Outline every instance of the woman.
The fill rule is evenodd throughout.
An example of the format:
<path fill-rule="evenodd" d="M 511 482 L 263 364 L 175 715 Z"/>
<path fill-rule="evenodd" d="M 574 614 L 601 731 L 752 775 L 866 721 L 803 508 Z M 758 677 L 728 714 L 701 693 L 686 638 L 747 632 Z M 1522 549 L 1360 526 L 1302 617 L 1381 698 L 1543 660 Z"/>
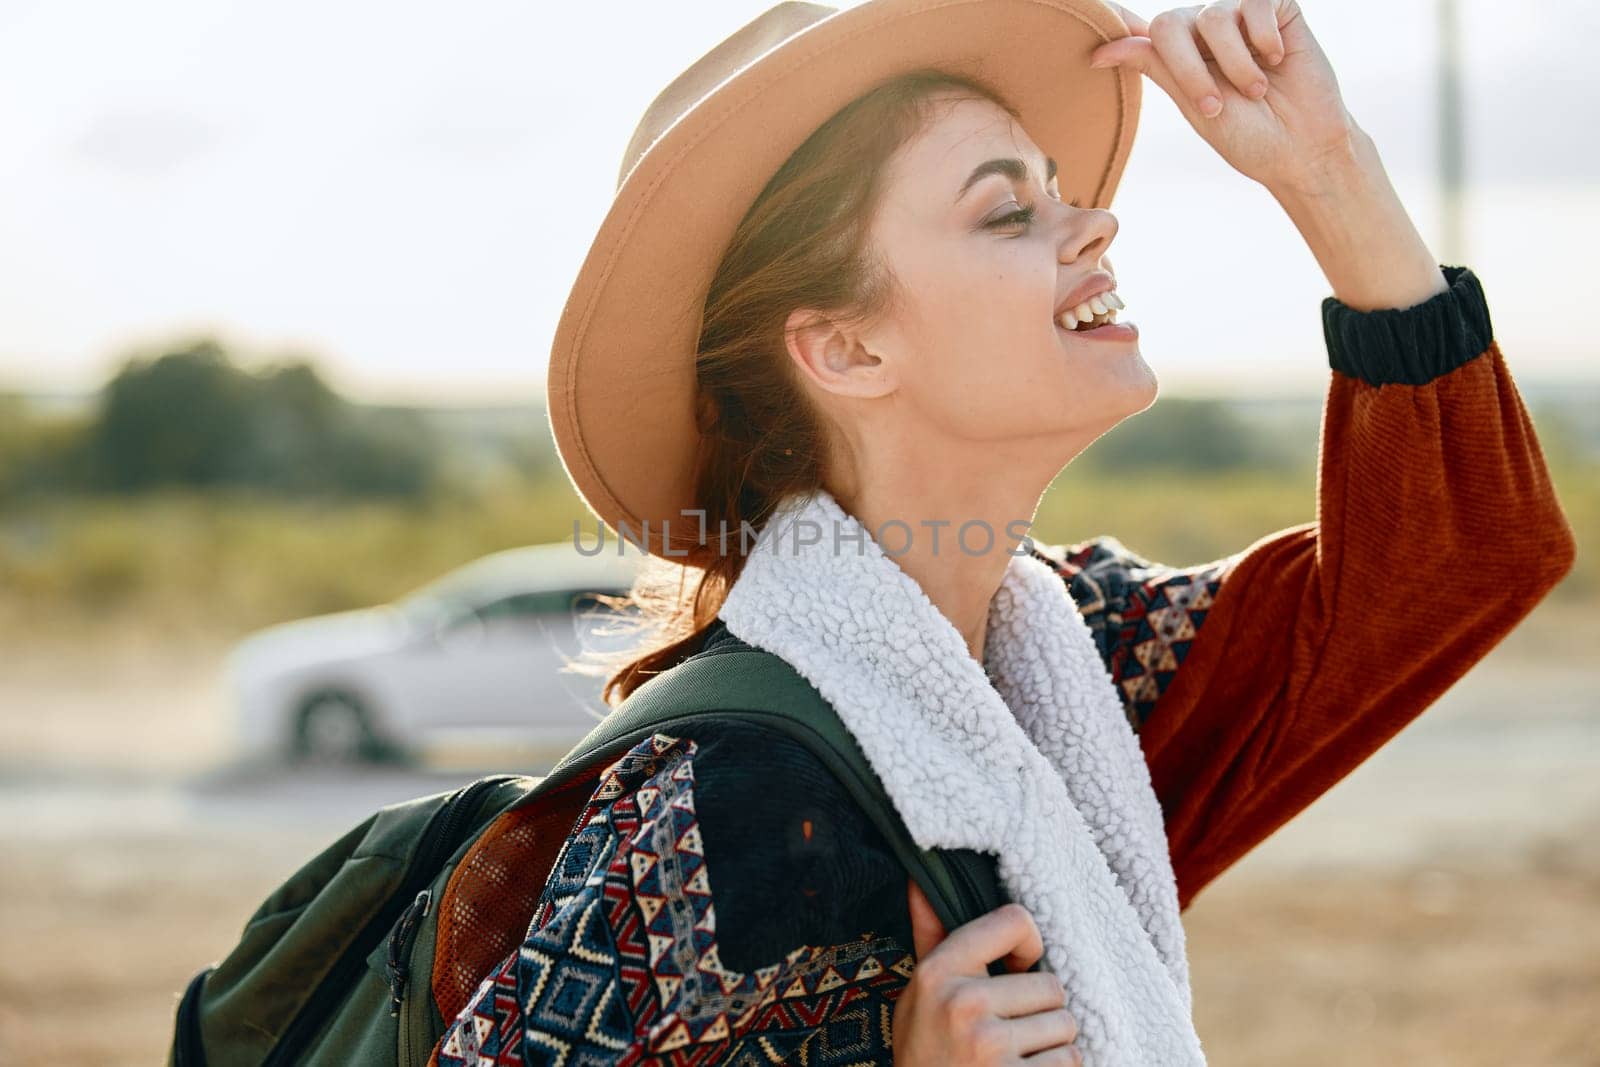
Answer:
<path fill-rule="evenodd" d="M 1178 912 L 1210 880 L 1356 766 L 1470 668 L 1571 568 L 1575 544 L 1470 270 L 1436 264 L 1407 216 L 1294 0 L 1225 0 L 1144 19 L 1090 0 L 875 0 L 849 11 L 782 3 L 705 56 L 656 100 L 630 147 L 617 200 L 575 285 L 551 358 L 551 419 L 567 470 L 590 507 L 618 528 L 643 535 L 664 570 L 634 594 L 659 629 L 607 685 L 612 700 L 691 656 L 748 643 L 776 652 L 814 683 L 851 728 L 920 845 L 991 850 L 1014 903 L 948 932 L 828 770 L 801 748 L 751 727 L 699 727 L 652 739 L 612 767 L 563 846 L 523 945 L 482 981 L 441 1042 L 437 1063 L 1201 1063 Z M 1071 458 L 1157 395 L 1134 328 L 1116 319 L 1109 201 L 1130 147 L 1141 73 L 1156 83 L 1224 160 L 1273 192 L 1333 287 L 1321 306 L 1330 367 L 1318 480 L 1318 517 L 1202 567 L 1159 567 L 1107 536 L 1060 547 L 1022 541 L 1039 496 Z M 728 547 L 745 525 L 770 536 L 752 552 Z"/>

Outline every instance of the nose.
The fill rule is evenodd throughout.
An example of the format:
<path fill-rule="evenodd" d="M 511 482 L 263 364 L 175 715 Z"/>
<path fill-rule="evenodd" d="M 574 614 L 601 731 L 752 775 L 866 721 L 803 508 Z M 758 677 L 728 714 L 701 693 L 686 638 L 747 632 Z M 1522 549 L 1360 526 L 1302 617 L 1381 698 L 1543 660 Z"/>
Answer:
<path fill-rule="evenodd" d="M 1085 257 L 1097 258 L 1103 255 L 1118 231 L 1119 225 L 1117 217 L 1106 208 L 1072 209 L 1062 221 L 1063 229 L 1058 258 L 1061 263 L 1069 263 Z"/>

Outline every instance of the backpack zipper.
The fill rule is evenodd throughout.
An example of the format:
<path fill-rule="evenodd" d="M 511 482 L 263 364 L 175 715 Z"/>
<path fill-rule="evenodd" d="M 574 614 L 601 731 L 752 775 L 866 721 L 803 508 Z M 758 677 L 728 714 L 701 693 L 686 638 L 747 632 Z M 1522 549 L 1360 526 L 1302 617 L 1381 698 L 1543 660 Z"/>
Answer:
<path fill-rule="evenodd" d="M 387 965 L 391 998 L 389 1013 L 391 1017 L 399 1017 L 409 975 L 409 952 L 422 919 L 430 913 L 431 891 L 423 888 L 417 895 L 390 933 Z"/>
<path fill-rule="evenodd" d="M 425 919 L 431 911 L 431 890 L 423 889 L 391 934 L 388 966 L 391 980 L 391 1015 L 397 1017 L 398 1067 L 413 1067 L 418 1062 L 416 1049 L 427 1044 L 426 1036 L 416 1034 L 419 1011 L 426 1012 L 431 989 L 427 984 L 416 990 L 411 989 L 411 971 L 416 942 Z M 424 1060 L 428 1050 L 424 1046 L 422 1052 Z"/>

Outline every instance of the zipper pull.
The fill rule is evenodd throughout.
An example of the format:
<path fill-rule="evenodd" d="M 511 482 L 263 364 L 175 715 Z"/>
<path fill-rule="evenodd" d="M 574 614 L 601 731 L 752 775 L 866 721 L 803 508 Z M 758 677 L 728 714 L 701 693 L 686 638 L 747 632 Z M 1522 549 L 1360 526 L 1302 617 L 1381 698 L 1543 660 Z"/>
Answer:
<path fill-rule="evenodd" d="M 423 889 L 403 913 L 390 935 L 388 960 L 389 982 L 391 992 L 390 1017 L 399 1016 L 408 978 L 409 965 L 406 957 L 412 937 L 421 921 L 429 913 L 431 902 L 431 890 Z"/>

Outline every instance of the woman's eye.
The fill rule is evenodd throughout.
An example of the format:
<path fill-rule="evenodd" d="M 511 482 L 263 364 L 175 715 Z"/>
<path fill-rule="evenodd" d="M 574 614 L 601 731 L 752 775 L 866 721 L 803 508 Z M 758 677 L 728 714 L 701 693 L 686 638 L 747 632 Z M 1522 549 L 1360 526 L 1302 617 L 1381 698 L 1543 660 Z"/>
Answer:
<path fill-rule="evenodd" d="M 1006 227 L 1012 225 L 1019 225 L 1026 226 L 1034 217 L 1036 213 L 1033 207 L 1022 208 L 999 217 L 986 224 L 988 228 Z"/>
<path fill-rule="evenodd" d="M 1037 210 L 1032 207 L 1024 207 L 999 217 L 986 224 L 986 228 L 997 228 L 1018 225 L 1025 227 L 1034 219 Z M 1076 208 L 1081 206 L 1078 200 L 1074 199 L 1069 205 Z"/>

